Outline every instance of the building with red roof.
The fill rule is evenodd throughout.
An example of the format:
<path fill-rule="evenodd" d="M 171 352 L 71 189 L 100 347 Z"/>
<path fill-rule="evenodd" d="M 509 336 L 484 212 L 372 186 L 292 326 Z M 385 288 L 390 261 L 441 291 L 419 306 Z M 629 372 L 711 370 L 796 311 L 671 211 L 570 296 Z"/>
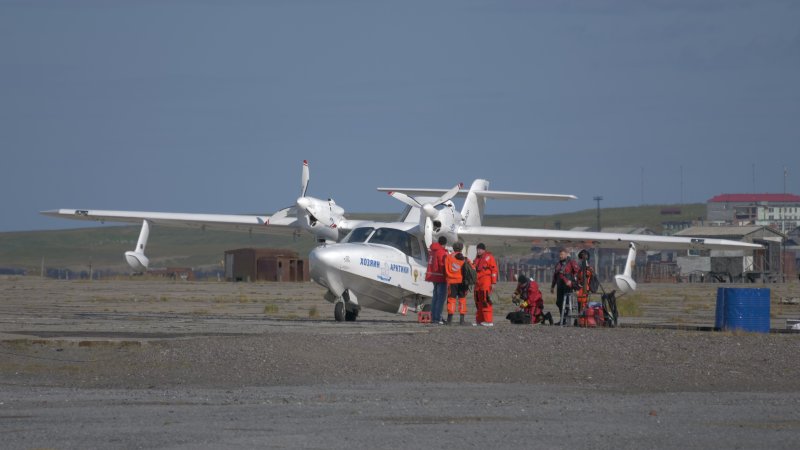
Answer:
<path fill-rule="evenodd" d="M 749 225 L 768 226 L 786 234 L 800 225 L 800 196 L 786 193 L 782 194 L 772 193 L 760 193 L 756 194 L 720 194 L 710 199 L 707 203 L 707 219 L 712 224 L 745 226 Z"/>

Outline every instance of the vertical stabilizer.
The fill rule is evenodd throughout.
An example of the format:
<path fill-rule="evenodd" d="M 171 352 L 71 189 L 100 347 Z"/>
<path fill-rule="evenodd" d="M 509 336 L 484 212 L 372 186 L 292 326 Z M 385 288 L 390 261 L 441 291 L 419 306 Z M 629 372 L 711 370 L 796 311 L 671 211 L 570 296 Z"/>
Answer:
<path fill-rule="evenodd" d="M 461 212 L 461 216 L 463 221 L 463 225 L 468 226 L 481 226 L 485 208 L 485 197 L 480 197 L 475 194 L 476 191 L 487 191 L 490 183 L 486 180 L 480 179 L 476 179 L 472 184 L 469 190 Z"/>

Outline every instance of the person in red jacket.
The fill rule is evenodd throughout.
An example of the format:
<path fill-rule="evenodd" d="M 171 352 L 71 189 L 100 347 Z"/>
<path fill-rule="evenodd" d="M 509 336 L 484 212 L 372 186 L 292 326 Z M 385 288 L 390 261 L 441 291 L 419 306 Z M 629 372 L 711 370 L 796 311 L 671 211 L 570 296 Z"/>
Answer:
<path fill-rule="evenodd" d="M 445 261 L 445 273 L 448 287 L 447 306 L 447 312 L 448 312 L 446 324 L 450 325 L 456 310 L 456 303 L 458 303 L 458 309 L 460 316 L 460 325 L 464 324 L 467 310 L 466 303 L 466 297 L 467 287 L 463 283 L 462 268 L 464 264 L 468 262 L 461 252 L 463 249 L 463 243 L 459 242 L 455 242 L 452 247 L 454 251 L 447 255 Z"/>
<path fill-rule="evenodd" d="M 518 275 L 518 284 L 513 296 L 514 301 L 518 304 L 520 308 L 526 311 L 530 315 L 532 324 L 541 323 L 548 321 L 552 326 L 553 322 L 551 313 L 544 313 L 543 308 L 544 304 L 542 294 L 538 284 L 535 280 L 531 280 L 523 275 Z"/>
<path fill-rule="evenodd" d="M 432 323 L 439 324 L 443 324 L 442 317 L 442 311 L 447 293 L 447 285 L 445 273 L 445 260 L 447 253 L 445 247 L 447 240 L 445 236 L 440 236 L 437 242 L 432 243 L 429 250 L 429 259 L 426 273 L 425 280 L 433 283 L 433 294 L 431 306 L 431 317 Z"/>
<path fill-rule="evenodd" d="M 569 254 L 566 248 L 561 248 L 559 252 L 559 261 L 556 265 L 550 290 L 551 294 L 556 290 L 556 304 L 559 310 L 560 317 L 564 318 L 563 310 L 566 295 L 572 293 L 576 287 L 576 276 L 579 270 L 578 264 L 573 260 L 569 258 Z"/>
<path fill-rule="evenodd" d="M 477 244 L 477 255 L 473 264 L 477 273 L 477 280 L 474 292 L 474 296 L 476 307 L 476 322 L 472 325 L 493 326 L 493 308 L 490 296 L 494 285 L 498 282 L 498 271 L 496 261 L 492 254 L 487 251 L 484 243 Z"/>

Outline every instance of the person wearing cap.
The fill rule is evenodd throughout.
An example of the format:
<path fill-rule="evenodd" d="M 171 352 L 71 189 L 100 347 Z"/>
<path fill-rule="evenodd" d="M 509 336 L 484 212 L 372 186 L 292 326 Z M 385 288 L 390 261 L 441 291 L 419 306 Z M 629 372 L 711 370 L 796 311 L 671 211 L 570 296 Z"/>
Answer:
<path fill-rule="evenodd" d="M 577 297 L 579 308 L 579 313 L 585 309 L 587 305 L 590 292 L 590 283 L 595 275 L 593 269 L 589 263 L 590 255 L 589 250 L 584 249 L 579 252 L 578 257 L 579 262 L 578 264 L 579 268 L 576 275 L 577 287 Z"/>
<path fill-rule="evenodd" d="M 492 290 L 498 279 L 498 271 L 496 261 L 493 255 L 487 251 L 484 243 L 477 244 L 477 255 L 473 263 L 477 273 L 477 280 L 474 292 L 474 296 L 476 307 L 476 319 L 474 325 L 480 325 L 489 327 L 493 326 L 493 308 L 491 298 Z"/>

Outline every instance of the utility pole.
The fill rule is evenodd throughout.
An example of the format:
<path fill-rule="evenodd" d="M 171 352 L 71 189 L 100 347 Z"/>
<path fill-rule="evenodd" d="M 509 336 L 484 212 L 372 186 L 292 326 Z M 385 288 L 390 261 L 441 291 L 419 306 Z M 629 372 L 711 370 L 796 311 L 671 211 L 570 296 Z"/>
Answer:
<path fill-rule="evenodd" d="M 597 202 L 597 206 L 596 215 L 597 218 L 596 223 L 596 231 L 600 232 L 601 231 L 600 212 L 600 201 L 604 199 L 603 198 L 602 196 L 596 196 L 592 199 Z"/>

